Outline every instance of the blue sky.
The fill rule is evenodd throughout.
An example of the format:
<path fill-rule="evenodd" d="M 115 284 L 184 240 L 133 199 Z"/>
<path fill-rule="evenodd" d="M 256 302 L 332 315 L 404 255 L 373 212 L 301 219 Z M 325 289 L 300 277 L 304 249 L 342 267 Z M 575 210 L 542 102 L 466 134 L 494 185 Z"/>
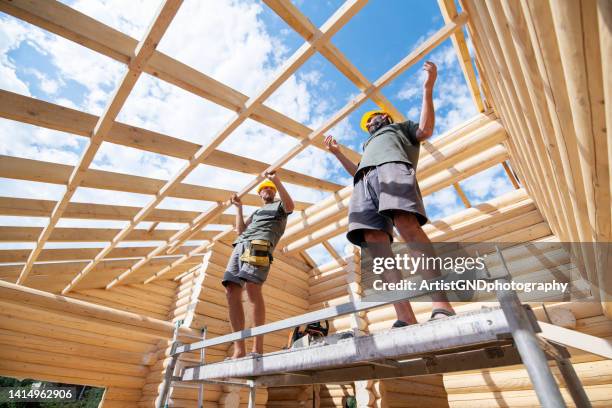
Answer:
<path fill-rule="evenodd" d="M 260 90 L 280 68 L 282 64 L 304 41 L 260 1 L 186 0 L 159 47 L 161 51 L 250 96 Z M 101 114 L 125 68 L 122 64 L 4 14 L 0 14 L 0 88 L 95 114 Z M 372 0 L 331 40 L 371 82 L 396 64 L 428 36 L 444 25 L 436 1 L 398 0 Z M 199 143 L 210 141 L 232 115 L 228 110 L 150 76 L 143 74 L 119 116 L 120 121 Z M 321 55 L 316 54 L 265 103 L 271 107 L 314 128 L 322 124 L 359 91 Z M 0 154 L 75 165 L 84 146 L 84 138 L 0 119 Z M 439 74 L 434 96 L 437 116 L 436 137 L 476 114 L 449 40 L 427 56 L 439 65 Z M 159 4 L 158 0 L 85 0 L 66 2 L 70 6 L 138 39 L 142 37 Z M 185 163 L 181 160 L 104 143 L 91 167 L 112 171 L 169 179 Z M 220 148 L 270 163 L 295 145 L 296 140 L 248 119 Z M 383 89 L 384 95 L 411 120 L 418 121 L 421 101 L 421 61 Z M 287 165 L 291 169 L 344 184 L 351 181 L 331 155 L 310 147 Z M 500 165 L 460 183 L 473 203 L 485 201 L 511 189 Z M 187 180 L 191 183 L 237 190 L 247 184 L 251 176 L 201 165 Z M 3 196 L 58 199 L 64 191 L 61 187 L 0 179 Z M 359 152 L 367 136 L 358 129 L 359 116 L 376 105 L 368 101 L 333 130 L 331 134 Z M 79 188 L 73 201 L 145 205 L 152 197 Z M 426 203 L 430 218 L 436 219 L 460 210 L 464 206 L 451 188 L 427 196 Z M 317 26 L 321 26 L 341 5 L 341 1 L 321 0 L 317 1 L 299 0 L 293 2 Z M 166 199 L 161 207 L 205 210 L 211 203 L 193 200 Z M 301 200 L 316 202 L 327 194 L 296 186 L 289 186 L 291 193 Z M 2 225 L 45 225 L 47 219 L 0 217 Z M 62 220 L 59 226 L 93 226 L 96 222 L 81 220 Z M 342 253 L 346 242 L 340 237 L 331 241 Z M 123 222 L 103 222 L 109 226 L 124 226 Z M 312 252 L 318 258 L 325 257 L 320 249 Z M 168 224 L 160 227 L 178 227 Z"/>

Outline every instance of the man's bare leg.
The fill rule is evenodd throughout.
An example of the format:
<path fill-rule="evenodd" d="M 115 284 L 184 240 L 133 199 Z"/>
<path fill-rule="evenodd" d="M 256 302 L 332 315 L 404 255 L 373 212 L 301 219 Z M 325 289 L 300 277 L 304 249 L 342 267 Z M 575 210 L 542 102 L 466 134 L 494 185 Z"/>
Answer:
<path fill-rule="evenodd" d="M 417 218 L 414 214 L 407 212 L 399 211 L 394 214 L 394 223 L 400 234 L 406 243 L 415 242 L 423 245 L 423 249 L 427 251 L 426 256 L 431 256 L 435 255 L 431 241 L 424 232 L 419 223 Z M 454 311 L 452 306 L 449 302 L 444 292 L 436 292 L 432 294 L 432 309 L 443 309 L 453 313 Z M 440 276 L 439 272 L 435 270 L 424 270 L 420 271 L 423 279 L 432 279 Z"/>
<path fill-rule="evenodd" d="M 388 235 L 386 232 L 377 230 L 364 230 L 364 238 L 367 244 L 374 244 L 376 245 L 370 248 L 372 257 L 395 257 L 391 249 L 390 240 Z M 408 324 L 412 324 L 417 323 L 417 321 L 409 301 L 405 301 L 397 302 L 393 304 L 398 319 Z M 398 271 L 388 271 L 383 274 L 384 280 L 388 282 L 400 282 L 402 278 L 401 275 Z"/>
<path fill-rule="evenodd" d="M 230 325 L 233 332 L 244 330 L 245 321 L 242 300 L 242 287 L 237 284 L 229 282 L 225 287 L 226 291 L 226 297 L 228 304 Z M 245 356 L 245 344 L 244 340 L 234 342 L 234 351 L 231 357 L 233 359 L 239 358 Z"/>
<path fill-rule="evenodd" d="M 250 305 L 249 311 L 250 319 L 254 326 L 259 326 L 265 324 L 265 304 L 262 292 L 263 285 L 249 282 L 246 282 L 246 288 L 247 294 Z M 263 335 L 254 337 L 252 352 L 260 354 L 263 354 Z"/>

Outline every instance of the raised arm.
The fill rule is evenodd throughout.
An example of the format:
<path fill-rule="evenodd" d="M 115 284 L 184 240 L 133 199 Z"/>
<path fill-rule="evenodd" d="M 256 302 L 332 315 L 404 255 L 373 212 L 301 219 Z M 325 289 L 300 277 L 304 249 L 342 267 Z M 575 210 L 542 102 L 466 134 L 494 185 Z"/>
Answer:
<path fill-rule="evenodd" d="M 265 177 L 272 181 L 275 185 L 280 198 L 283 204 L 283 206 L 286 212 L 289 213 L 293 212 L 295 206 L 293 201 L 291 197 L 282 183 L 279 177 L 275 171 L 270 172 L 266 172 Z"/>
<path fill-rule="evenodd" d="M 437 78 L 437 67 L 433 62 L 427 61 L 424 65 L 423 70 L 426 72 L 427 76 L 423 86 L 423 94 L 422 107 L 419 125 L 416 134 L 418 141 L 422 141 L 432 136 L 435 124 L 435 114 L 433 102 L 433 90 L 436 78 Z"/>
<path fill-rule="evenodd" d="M 233 194 L 231 198 L 231 202 L 237 209 L 235 221 L 235 230 L 239 236 L 245 230 L 247 226 L 250 221 L 250 217 L 246 224 L 243 217 L 243 210 L 241 201 L 237 194 Z"/>
<path fill-rule="evenodd" d="M 354 163 L 342 153 L 337 142 L 333 137 L 328 135 L 326 137 L 324 142 L 329 152 L 333 154 L 337 158 L 348 173 L 352 176 L 354 176 L 358 168 L 358 166 Z"/>

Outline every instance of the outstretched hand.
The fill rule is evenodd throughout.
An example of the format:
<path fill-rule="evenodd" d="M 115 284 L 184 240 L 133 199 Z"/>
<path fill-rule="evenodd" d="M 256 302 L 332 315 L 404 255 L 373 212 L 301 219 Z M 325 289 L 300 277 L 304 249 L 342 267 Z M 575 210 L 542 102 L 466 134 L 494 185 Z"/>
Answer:
<path fill-rule="evenodd" d="M 437 77 L 437 67 L 434 63 L 430 61 L 426 61 L 423 67 L 423 69 L 426 73 L 426 79 L 424 83 L 424 88 L 429 89 L 433 89 L 433 87 Z"/>
<path fill-rule="evenodd" d="M 268 179 L 273 182 L 276 182 L 278 179 L 279 181 L 279 177 L 276 172 L 277 171 L 266 171 L 265 173 L 264 171 L 264 176 Z"/>
<path fill-rule="evenodd" d="M 327 149 L 330 153 L 335 154 L 339 152 L 340 150 L 339 145 L 335 139 L 330 135 L 329 135 L 325 137 L 324 142 L 325 145 Z"/>
<path fill-rule="evenodd" d="M 239 198 L 237 194 L 233 194 L 231 197 L 230 202 L 237 207 L 241 207 L 242 205 L 241 199 Z"/>

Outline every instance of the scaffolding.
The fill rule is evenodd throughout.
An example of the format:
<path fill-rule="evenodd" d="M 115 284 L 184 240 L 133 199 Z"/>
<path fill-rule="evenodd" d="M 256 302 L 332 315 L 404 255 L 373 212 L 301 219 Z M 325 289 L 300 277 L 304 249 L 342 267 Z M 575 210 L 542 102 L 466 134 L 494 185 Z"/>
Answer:
<path fill-rule="evenodd" d="M 205 349 L 215 345 L 266 334 L 398 302 L 409 298 L 397 298 L 379 302 L 356 301 L 210 339 L 184 345 L 175 340 L 172 346 L 171 358 L 158 407 L 166 406 L 170 387 L 177 383 L 221 383 L 250 387 L 249 408 L 254 408 L 256 386 L 270 387 L 341 382 L 413 376 L 498 367 L 522 363 L 526 367 L 541 405 L 545 408 L 567 407 L 547 361 L 552 359 L 558 366 L 575 405 L 579 408 L 590 408 L 591 404 L 569 359 L 570 355 L 565 347 L 537 335 L 542 331 L 530 307 L 522 305 L 515 290 L 500 290 L 496 292 L 500 307 L 494 308 L 484 307 L 480 310 L 446 318 L 408 326 L 381 333 L 338 340 L 332 344 L 321 344 L 213 363 L 184 368 L 177 377 L 174 373 L 177 362 L 182 353 Z M 487 279 L 498 281 L 503 284 L 512 280 L 501 249 L 496 248 L 505 272 L 502 277 L 491 277 L 486 268 Z M 417 291 L 410 298 L 426 295 L 429 291 Z"/>

